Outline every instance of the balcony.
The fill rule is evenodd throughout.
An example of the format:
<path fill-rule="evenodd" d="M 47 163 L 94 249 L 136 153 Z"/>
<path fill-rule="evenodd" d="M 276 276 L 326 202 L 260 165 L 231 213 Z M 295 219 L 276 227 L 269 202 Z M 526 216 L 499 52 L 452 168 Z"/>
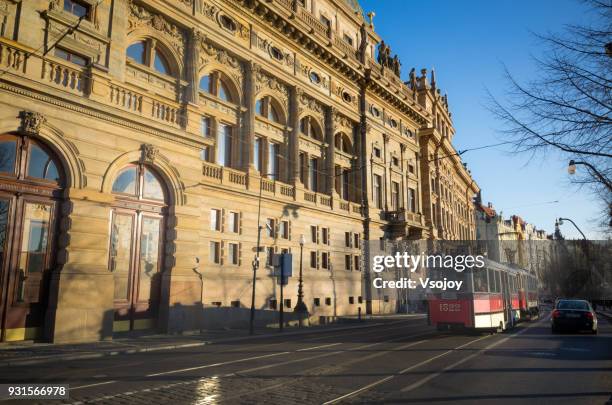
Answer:
<path fill-rule="evenodd" d="M 208 162 L 202 162 L 202 175 L 206 184 L 216 185 L 229 191 L 238 191 L 257 195 L 261 192 L 263 199 L 272 197 L 275 201 L 305 206 L 314 207 L 318 209 L 336 212 L 346 216 L 361 217 L 362 213 L 360 204 L 334 198 L 326 194 L 313 192 L 288 184 L 268 178 L 250 175 L 242 171 Z"/>
<path fill-rule="evenodd" d="M 420 229 L 422 228 L 422 215 L 419 213 L 410 212 L 403 209 L 395 211 L 387 211 L 383 213 L 384 219 L 388 222 L 387 229 L 391 238 L 401 238 L 414 236 L 416 233 L 420 233 Z"/>

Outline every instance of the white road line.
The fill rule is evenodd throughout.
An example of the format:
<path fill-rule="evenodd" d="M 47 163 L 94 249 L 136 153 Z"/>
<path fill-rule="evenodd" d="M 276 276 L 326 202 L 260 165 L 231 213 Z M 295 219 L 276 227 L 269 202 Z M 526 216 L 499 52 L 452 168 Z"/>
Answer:
<path fill-rule="evenodd" d="M 283 352 L 275 353 L 271 354 L 240 359 L 224 362 L 215 363 L 211 364 L 193 367 L 162 372 L 145 375 L 145 377 L 154 377 L 164 375 L 174 374 L 184 372 L 215 367 L 260 359 L 262 358 L 273 357 L 293 353 L 288 351 Z M 313 350 L 319 348 L 332 346 L 345 343 L 347 342 L 341 342 L 327 345 L 323 345 L 297 350 L 298 351 L 302 351 Z M 413 335 L 400 336 L 400 337 L 383 342 L 375 343 L 376 344 L 386 343 L 395 340 L 402 339 Z"/>
<path fill-rule="evenodd" d="M 330 347 L 342 344 L 342 342 L 337 342 L 339 343 L 335 343 L 323 345 L 307 348 L 296 350 L 298 352 L 314 350 L 327 347 Z"/>
<path fill-rule="evenodd" d="M 345 350 L 339 350 L 334 352 L 326 353 L 310 357 L 282 362 L 238 371 L 222 376 L 225 377 L 234 376 L 234 375 L 250 373 L 256 371 L 273 368 L 290 364 L 313 360 L 318 358 L 332 356 L 338 354 L 346 353 L 361 350 L 370 347 L 399 340 L 407 337 L 427 335 L 425 334 L 409 335 L 400 337 L 381 342 L 372 343 L 368 344 Z M 375 357 L 389 353 L 391 351 L 383 351 L 358 359 L 358 361 L 363 361 Z M 411 347 L 424 342 L 428 340 L 420 340 L 422 341 L 412 342 L 394 349 L 397 350 L 402 350 L 406 348 Z"/>
<path fill-rule="evenodd" d="M 183 372 L 215 367 L 243 362 L 265 358 L 273 357 L 283 355 L 289 354 L 292 352 L 287 351 L 283 352 L 275 353 L 265 355 L 257 356 L 230 361 L 210 364 L 206 365 L 187 368 L 174 370 L 163 372 L 158 373 L 148 374 L 144 377 L 152 377 L 164 375 L 174 374 Z"/>
<path fill-rule="evenodd" d="M 439 372 L 434 373 L 400 390 L 402 392 L 408 392 L 420 387 L 431 380 L 452 369 L 478 356 L 486 351 L 503 343 L 504 343 L 510 339 L 519 335 L 525 332 L 530 328 L 536 325 L 543 320 L 540 320 L 515 333 L 489 345 L 466 357 L 446 367 Z"/>
<path fill-rule="evenodd" d="M 118 381 L 112 380 L 110 381 L 96 383 L 80 386 L 74 387 L 70 387 L 70 391 L 76 390 L 98 386 L 110 384 L 117 382 Z"/>
<path fill-rule="evenodd" d="M 441 354 L 437 355 L 433 357 L 411 366 L 398 372 L 397 374 L 388 376 L 379 380 L 373 382 L 357 390 L 348 393 L 344 395 L 323 403 L 323 405 L 332 404 L 336 403 L 343 400 L 354 396 L 369 389 L 379 385 L 392 379 L 397 375 L 400 375 L 426 364 L 455 351 L 467 346 L 480 340 L 485 339 L 493 335 L 487 335 L 474 340 L 473 340 L 449 350 Z"/>

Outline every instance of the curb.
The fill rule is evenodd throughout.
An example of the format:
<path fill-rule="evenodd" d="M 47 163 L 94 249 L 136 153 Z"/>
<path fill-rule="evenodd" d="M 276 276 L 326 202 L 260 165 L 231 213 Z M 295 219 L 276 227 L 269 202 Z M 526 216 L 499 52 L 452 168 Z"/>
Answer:
<path fill-rule="evenodd" d="M 193 347 L 199 347 L 212 344 L 264 338 L 268 338 L 272 336 L 280 336 L 279 332 L 274 333 L 268 333 L 251 336 L 243 336 L 232 338 L 221 339 L 212 341 L 194 342 L 161 346 L 133 349 L 135 348 L 96 353 L 90 352 L 68 355 L 53 355 L 45 357 L 0 361 L 0 367 L 4 367 L 30 365 L 48 363 L 58 361 L 65 361 L 91 359 L 107 357 L 120 355 L 179 349 Z M 283 333 L 282 336 L 288 336 L 304 334 L 313 332 L 317 333 L 326 331 L 329 332 L 374 327 L 382 325 L 382 323 L 371 323 L 373 324 L 349 326 L 328 329 L 324 328 L 317 331 L 307 330 L 303 330 Z"/>

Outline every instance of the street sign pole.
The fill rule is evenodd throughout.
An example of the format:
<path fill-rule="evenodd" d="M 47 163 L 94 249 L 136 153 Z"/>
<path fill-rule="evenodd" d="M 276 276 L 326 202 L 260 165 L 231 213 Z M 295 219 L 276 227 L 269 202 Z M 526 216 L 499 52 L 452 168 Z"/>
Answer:
<path fill-rule="evenodd" d="M 284 284 L 283 275 L 283 270 L 281 266 L 281 273 L 280 294 L 280 302 L 279 323 L 279 332 L 283 332 L 283 328 L 284 320 L 283 322 L 284 308 L 284 300 L 283 293 L 284 287 L 283 289 Z"/>

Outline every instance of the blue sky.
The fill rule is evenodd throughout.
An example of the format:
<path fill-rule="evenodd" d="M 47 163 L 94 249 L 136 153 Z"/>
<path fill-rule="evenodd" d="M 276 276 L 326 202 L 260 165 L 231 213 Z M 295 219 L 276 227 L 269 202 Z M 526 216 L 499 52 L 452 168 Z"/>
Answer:
<path fill-rule="evenodd" d="M 402 63 L 402 77 L 405 81 L 410 68 L 435 68 L 438 87 L 448 94 L 450 107 L 457 132 L 454 141 L 456 148 L 462 149 L 498 143 L 505 140 L 498 131 L 502 126 L 486 108 L 487 103 L 486 88 L 502 99 L 507 85 L 503 77 L 503 65 L 506 65 L 519 82 L 527 82 L 536 72 L 532 56 L 539 56 L 544 49 L 532 33 L 560 32 L 565 24 L 573 24 L 588 21 L 589 16 L 580 2 L 575 0 L 453 1 L 360 0 L 364 12 L 375 11 L 374 23 L 376 32 L 391 46 L 392 52 L 398 54 Z M 530 161 L 529 156 L 512 154 L 507 146 L 465 153 L 464 158 L 481 188 L 485 204 L 489 201 L 506 217 L 515 213 L 549 233 L 554 230 L 555 217 L 572 218 L 590 239 L 601 238 L 595 221 L 601 210 L 595 198 L 586 190 L 571 184 L 567 173 L 567 159 L 556 154 Z M 568 223 L 560 229 L 567 238 L 580 236 Z"/>

